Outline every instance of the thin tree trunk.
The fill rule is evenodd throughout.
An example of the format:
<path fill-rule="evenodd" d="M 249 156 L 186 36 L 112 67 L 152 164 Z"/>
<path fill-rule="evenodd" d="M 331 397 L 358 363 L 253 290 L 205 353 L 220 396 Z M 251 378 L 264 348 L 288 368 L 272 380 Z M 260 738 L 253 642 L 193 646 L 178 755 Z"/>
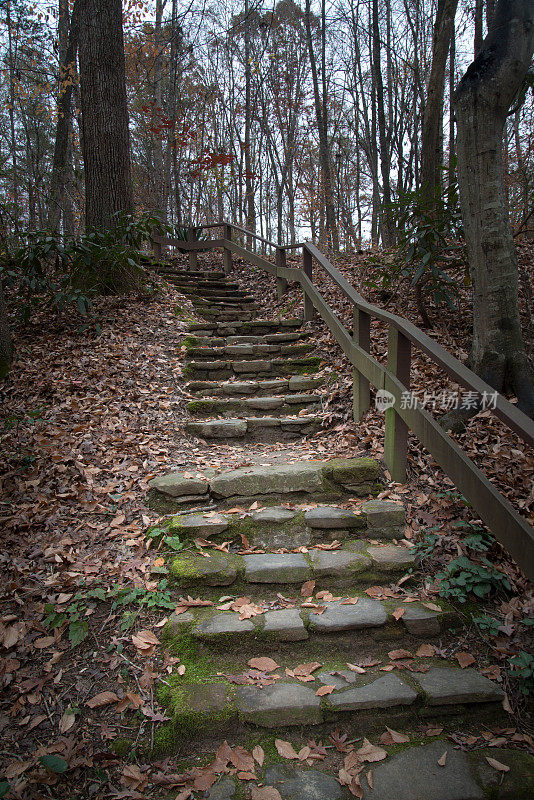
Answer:
<path fill-rule="evenodd" d="M 509 391 L 517 395 L 519 408 L 534 417 L 534 393 L 532 374 L 523 343 L 518 306 L 518 277 L 517 258 L 508 215 L 503 168 L 503 137 L 508 111 L 530 65 L 534 48 L 534 4 L 528 0 L 498 0 L 491 28 L 479 54 L 462 78 L 455 96 L 455 108 L 457 120 L 458 171 L 462 212 L 473 285 L 473 339 L 470 360 L 471 367 L 498 391 Z"/>
<path fill-rule="evenodd" d="M 2 282 L 0 280 L 0 380 L 6 375 L 10 367 L 12 356 L 12 344 L 9 330 L 6 306 L 5 305 Z"/>
<path fill-rule="evenodd" d="M 421 162 L 421 185 L 428 195 L 428 199 L 431 204 L 441 183 L 441 170 L 443 159 L 441 136 L 443 128 L 443 107 L 445 72 L 451 39 L 454 31 L 454 23 L 458 0 L 439 0 L 434 30 L 433 42 L 432 65 L 428 83 L 427 98 L 423 118 Z"/>
<path fill-rule="evenodd" d="M 61 215 L 64 203 L 66 178 L 68 171 L 69 133 L 71 129 L 72 119 L 71 108 L 79 29 L 79 8 L 80 0 L 75 0 L 69 26 L 68 17 L 68 3 L 64 0 L 60 0 L 60 17 L 62 29 L 60 39 L 64 38 L 66 29 L 68 26 L 68 35 L 65 48 L 60 57 L 60 91 L 57 103 L 57 119 L 53 161 L 50 185 L 50 195 L 47 227 L 53 233 L 58 233 Z"/>
<path fill-rule="evenodd" d="M 390 177 L 391 167 L 386 130 L 386 120 L 384 102 L 384 91 L 381 68 L 381 53 L 378 0 L 372 0 L 372 38 L 373 52 L 372 65 L 374 82 L 376 94 L 376 100 L 382 184 L 381 225 L 383 247 L 391 247 L 395 241 L 395 228 L 391 213 L 391 190 Z"/>

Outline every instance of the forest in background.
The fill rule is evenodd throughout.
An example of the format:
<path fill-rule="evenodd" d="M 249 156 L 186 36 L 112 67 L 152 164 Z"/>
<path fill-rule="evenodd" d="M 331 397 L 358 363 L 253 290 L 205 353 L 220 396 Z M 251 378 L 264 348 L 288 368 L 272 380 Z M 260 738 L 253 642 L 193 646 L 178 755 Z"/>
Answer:
<path fill-rule="evenodd" d="M 273 4 L 245 1 L 244 5 L 180 4 L 175 0 L 159 0 L 155 3 L 127 2 L 123 9 L 132 170 L 136 208 L 159 212 L 174 228 L 228 218 L 282 244 L 310 237 L 324 246 L 346 249 L 380 243 L 387 246 L 397 243 L 398 226 L 392 210 L 408 205 L 410 196 L 424 181 L 426 147 L 445 187 L 454 180 L 455 130 L 451 105 L 452 92 L 480 44 L 495 4 L 445 0 L 384 0 L 297 4 L 290 0 Z M 80 137 L 81 111 L 77 62 L 73 57 L 72 2 L 60 0 L 58 5 L 1 0 L 4 33 L 1 39 L 0 99 L 0 233 L 6 247 L 12 235 L 60 226 L 65 234 L 78 234 L 84 227 L 84 178 Z M 508 117 L 504 145 L 507 194 L 514 231 L 528 228 L 534 176 L 533 145 L 534 104 L 531 93 Z M 64 95 L 72 91 L 65 173 L 60 188 L 52 186 L 54 151 Z M 424 117 L 431 107 L 439 120 L 438 154 L 424 139 Z M 439 26 L 439 15 L 457 13 L 453 34 Z M 441 49 L 441 73 L 432 72 L 433 53 Z"/>

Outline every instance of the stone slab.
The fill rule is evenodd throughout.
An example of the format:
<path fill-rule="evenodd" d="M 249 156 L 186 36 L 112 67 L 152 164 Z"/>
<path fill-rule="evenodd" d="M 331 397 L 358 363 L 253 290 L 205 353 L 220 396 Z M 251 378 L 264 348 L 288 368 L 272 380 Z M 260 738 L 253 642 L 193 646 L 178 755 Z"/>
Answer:
<path fill-rule="evenodd" d="M 184 586 L 195 584 L 199 582 L 212 586 L 228 586 L 236 580 L 240 563 L 239 558 L 215 551 L 205 558 L 195 553 L 189 553 L 185 552 L 176 556 L 170 564 L 170 577 Z"/>
<path fill-rule="evenodd" d="M 304 516 L 306 524 L 311 528 L 327 530 L 334 529 L 348 529 L 365 527 L 366 523 L 365 517 L 361 515 L 357 515 L 352 511 L 330 506 L 321 506 L 307 511 Z"/>
<path fill-rule="evenodd" d="M 320 706 L 320 698 L 316 696 L 314 690 L 296 683 L 282 683 L 278 682 L 273 685 L 260 688 L 252 686 L 238 687 L 236 691 L 236 703 L 239 717 L 243 721 L 270 728 L 288 725 L 320 724 L 323 718 Z"/>
<path fill-rule="evenodd" d="M 185 612 L 181 614 L 177 614 L 173 612 L 169 619 L 168 626 L 174 636 L 181 633 L 184 627 L 187 627 L 195 621 L 194 615 L 190 612 Z"/>
<path fill-rule="evenodd" d="M 337 458 L 329 461 L 325 466 L 324 475 L 335 483 L 342 486 L 348 491 L 357 491 L 361 485 L 371 483 L 379 480 L 379 469 L 378 464 L 374 459 L 368 458 L 361 458 L 347 459 Z"/>
<path fill-rule="evenodd" d="M 260 523 L 283 524 L 292 520 L 296 516 L 296 512 L 285 508 L 281 506 L 272 506 L 255 511 L 251 514 L 252 519 Z"/>
<path fill-rule="evenodd" d="M 333 776 L 317 770 L 297 768 L 284 764 L 271 767 L 266 770 L 264 777 L 265 786 L 274 786 L 279 792 L 283 800 L 341 800 L 345 796 L 340 785 Z"/>
<path fill-rule="evenodd" d="M 337 601 L 326 604 L 326 610 L 321 614 L 310 613 L 309 619 L 311 628 L 319 633 L 327 633 L 383 626 L 387 620 L 387 614 L 381 603 L 377 600 L 361 596 L 355 605 L 341 605 L 341 601 Z"/>
<path fill-rule="evenodd" d="M 186 431 L 202 438 L 241 438 L 245 436 L 247 432 L 247 421 L 239 419 L 227 419 L 223 420 L 215 420 L 204 422 L 188 422 L 185 426 Z"/>
<path fill-rule="evenodd" d="M 367 547 L 367 553 L 382 571 L 394 571 L 408 567 L 415 563 L 415 556 L 413 550 L 404 547 L 392 545 L 384 546 L 371 546 Z"/>
<path fill-rule="evenodd" d="M 193 630 L 193 635 L 199 638 L 208 638 L 227 635 L 232 636 L 240 636 L 244 634 L 253 634 L 256 628 L 250 620 L 240 620 L 238 613 L 222 613 L 216 615 L 196 626 Z"/>
<path fill-rule="evenodd" d="M 499 702 L 504 698 L 504 692 L 499 686 L 473 669 L 461 669 L 433 667 L 426 673 L 414 675 L 415 679 L 419 684 L 427 696 L 427 704 L 431 706 L 446 705 L 466 703 Z"/>
<path fill-rule="evenodd" d="M 158 491 L 168 496 L 172 497 L 205 495 L 208 491 L 209 485 L 208 481 L 197 478 L 185 478 L 182 472 L 174 472 L 163 476 L 154 478 L 148 482 L 149 487 Z"/>
<path fill-rule="evenodd" d="M 341 670 L 335 675 L 329 672 L 323 672 L 316 675 L 316 679 L 325 685 L 334 686 L 336 690 L 340 690 L 349 688 L 349 685 L 355 683 L 356 679 L 356 674 L 349 670 Z"/>
<path fill-rule="evenodd" d="M 294 492 L 303 492 L 310 493 L 322 491 L 322 462 L 313 463 L 299 462 L 301 463 L 264 466 L 248 467 L 222 472 L 211 480 L 211 491 L 216 496 L 225 498 L 235 496 L 250 496 L 266 494 L 284 494 Z"/>
<path fill-rule="evenodd" d="M 299 641 L 306 640 L 309 636 L 298 609 L 282 609 L 280 610 L 267 612 L 264 616 L 264 625 L 263 632 L 271 636 L 279 641 Z"/>
<path fill-rule="evenodd" d="M 414 603 L 412 604 L 405 604 L 405 611 L 402 617 L 402 622 L 410 634 L 423 637 L 439 635 L 441 628 L 440 618 L 438 612 L 433 612 L 418 604 Z"/>
<path fill-rule="evenodd" d="M 207 800 L 233 800 L 237 798 L 235 781 L 229 777 L 221 777 L 211 788 L 206 795 Z"/>
<path fill-rule="evenodd" d="M 378 529 L 403 526 L 405 523 L 405 512 L 403 504 L 391 501 L 373 499 L 364 503 L 361 507 L 361 511 L 366 515 L 368 527 L 372 529 Z"/>
<path fill-rule="evenodd" d="M 248 582 L 255 583 L 299 583 L 311 577 L 311 569 L 302 554 L 253 554 L 243 556 L 245 567 L 245 577 Z"/>
<path fill-rule="evenodd" d="M 289 378 L 289 389 L 292 391 L 302 392 L 311 390 L 321 385 L 322 379 L 296 375 Z"/>
<path fill-rule="evenodd" d="M 189 536 L 195 536 L 206 537 L 219 534 L 225 531 L 229 525 L 228 521 L 220 514 L 213 514 L 209 517 L 202 514 L 180 514 L 172 517 L 169 524 L 169 531 L 172 533 L 183 533 Z"/>
<path fill-rule="evenodd" d="M 327 551 L 317 550 L 309 550 L 312 560 L 314 576 L 321 578 L 328 577 L 347 580 L 351 579 L 353 575 L 363 571 L 371 566 L 371 560 L 363 555 L 358 553 L 344 550 Z"/>
<path fill-rule="evenodd" d="M 252 360 L 248 361 L 232 361 L 232 367 L 235 373 L 256 373 L 269 372 L 272 367 L 271 362 L 266 360 Z"/>
<path fill-rule="evenodd" d="M 376 708 L 388 708 L 401 705 L 411 705 L 416 699 L 418 694 L 395 674 L 388 673 L 365 685 L 348 689 L 328 696 L 329 704 L 337 711 L 352 711 Z"/>
<path fill-rule="evenodd" d="M 366 779 L 361 780 L 365 800 L 483 800 L 483 792 L 475 780 L 466 755 L 452 747 L 450 742 L 436 741 L 426 745 L 409 748 L 379 764 L 373 764 L 373 791 L 369 791 Z M 447 755 L 445 766 L 439 766 L 438 761 L 446 751 Z"/>

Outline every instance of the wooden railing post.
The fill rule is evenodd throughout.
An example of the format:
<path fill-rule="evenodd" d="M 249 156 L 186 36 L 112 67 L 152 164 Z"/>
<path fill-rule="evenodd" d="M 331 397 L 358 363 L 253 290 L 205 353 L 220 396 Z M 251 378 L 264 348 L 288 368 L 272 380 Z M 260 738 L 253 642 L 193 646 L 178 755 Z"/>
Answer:
<path fill-rule="evenodd" d="M 151 238 L 153 254 L 155 258 L 160 259 L 162 255 L 162 244 L 161 239 L 159 234 L 154 233 Z"/>
<path fill-rule="evenodd" d="M 287 263 L 286 258 L 286 252 L 285 248 L 281 247 L 277 247 L 276 254 L 276 263 L 277 267 L 285 268 Z M 277 294 L 279 301 L 287 290 L 288 283 L 285 278 L 277 275 Z"/>
<path fill-rule="evenodd" d="M 406 481 L 408 427 L 392 406 L 385 411 L 385 451 L 384 456 L 386 464 L 391 474 L 392 480 L 401 483 Z M 388 340 L 388 349 L 387 368 L 409 391 L 410 385 L 411 343 L 394 325 L 390 325 Z"/>
<path fill-rule="evenodd" d="M 353 374 L 353 417 L 355 422 L 358 422 L 369 409 L 370 405 L 370 382 L 355 366 Z M 353 307 L 353 341 L 361 348 L 368 353 L 370 352 L 370 328 L 371 318 L 369 314 Z"/>
<path fill-rule="evenodd" d="M 303 270 L 310 280 L 312 279 L 313 266 L 312 263 L 312 255 L 304 245 L 302 253 L 303 259 Z M 304 322 L 309 321 L 313 319 L 314 313 L 314 307 L 310 297 L 304 292 Z"/>
<path fill-rule="evenodd" d="M 232 270 L 233 266 L 232 259 L 232 251 L 225 247 L 223 251 L 223 269 L 225 274 L 229 274 Z M 226 224 L 223 226 L 224 234 L 224 239 L 231 241 L 232 239 L 232 227 L 230 224 Z"/>
<path fill-rule="evenodd" d="M 198 256 L 197 251 L 191 250 L 189 253 L 189 267 L 192 271 L 197 269 L 197 264 Z M 188 242 L 192 242 L 196 241 L 195 233 L 195 229 L 191 226 L 188 231 Z"/>

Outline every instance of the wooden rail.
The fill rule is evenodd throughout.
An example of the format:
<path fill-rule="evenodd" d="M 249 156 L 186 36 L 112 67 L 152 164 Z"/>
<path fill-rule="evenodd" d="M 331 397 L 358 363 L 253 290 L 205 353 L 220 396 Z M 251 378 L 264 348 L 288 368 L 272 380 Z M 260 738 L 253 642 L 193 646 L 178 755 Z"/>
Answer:
<path fill-rule="evenodd" d="M 534 581 L 534 529 L 519 514 L 434 418 L 422 408 L 401 402 L 404 394 L 410 391 L 411 352 L 414 347 L 423 352 L 458 384 L 482 397 L 494 396 L 494 390 L 436 342 L 407 320 L 368 303 L 312 243 L 305 242 L 289 246 L 279 246 L 239 226 L 226 222 L 195 226 L 187 241 L 153 236 L 154 253 L 159 256 L 163 246 L 170 245 L 189 253 L 190 266 L 195 269 L 198 250 L 222 248 L 225 273 L 232 271 L 232 252 L 276 277 L 279 297 L 285 292 L 290 281 L 300 283 L 304 296 L 304 320 L 311 320 L 316 309 L 354 368 L 353 413 L 357 422 L 370 407 L 370 385 L 379 390 L 384 389 L 394 397 L 394 405 L 385 411 L 385 462 L 394 480 L 403 483 L 406 479 L 407 437 L 411 430 L 466 498 L 480 517 L 529 578 Z M 314 261 L 320 266 L 351 303 L 353 310 L 353 331 L 351 335 L 320 292 L 313 280 Z M 528 445 L 534 446 L 534 422 L 498 393 L 493 412 Z M 371 318 L 379 319 L 389 326 L 387 366 L 382 365 L 370 355 Z M 234 230 L 275 249 L 276 259 L 275 264 L 232 240 Z M 286 251 L 302 249 L 302 268 L 287 267 Z M 222 228 L 223 238 L 195 240 L 195 231 Z"/>

